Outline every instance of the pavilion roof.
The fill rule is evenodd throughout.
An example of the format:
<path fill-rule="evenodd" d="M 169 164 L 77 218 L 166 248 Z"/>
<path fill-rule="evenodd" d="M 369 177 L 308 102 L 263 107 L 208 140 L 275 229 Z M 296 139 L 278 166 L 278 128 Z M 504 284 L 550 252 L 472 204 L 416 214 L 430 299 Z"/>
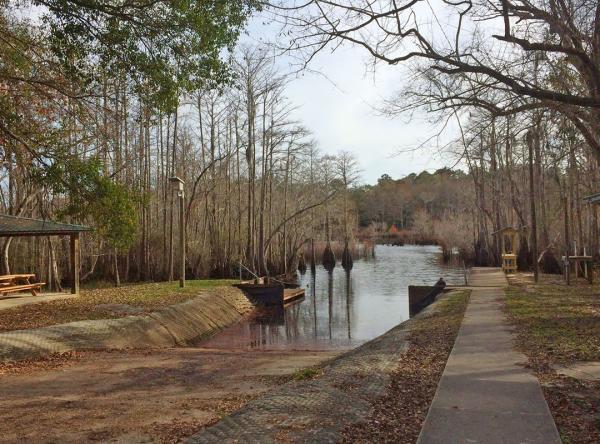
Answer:
<path fill-rule="evenodd" d="M 37 219 L 7 215 L 0 215 L 0 237 L 27 236 L 69 235 L 93 230 L 86 226 L 52 221 L 50 220 Z"/>

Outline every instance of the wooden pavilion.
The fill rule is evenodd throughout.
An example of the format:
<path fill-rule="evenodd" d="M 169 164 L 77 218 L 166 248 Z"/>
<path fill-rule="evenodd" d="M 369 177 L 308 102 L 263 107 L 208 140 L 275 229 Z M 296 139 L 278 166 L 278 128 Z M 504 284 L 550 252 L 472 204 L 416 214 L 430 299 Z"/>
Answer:
<path fill-rule="evenodd" d="M 80 235 L 82 232 L 91 231 L 90 227 L 79 225 L 56 222 L 48 220 L 36 219 L 6 215 L 0 215 L 0 237 L 21 237 L 44 236 L 70 236 L 70 270 L 71 294 L 79 294 L 80 274 Z"/>

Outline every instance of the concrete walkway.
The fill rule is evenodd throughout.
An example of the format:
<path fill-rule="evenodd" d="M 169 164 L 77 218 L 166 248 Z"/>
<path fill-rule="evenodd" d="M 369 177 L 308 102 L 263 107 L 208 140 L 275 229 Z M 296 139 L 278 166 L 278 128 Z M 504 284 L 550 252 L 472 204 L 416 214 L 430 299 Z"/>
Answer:
<path fill-rule="evenodd" d="M 474 268 L 471 273 L 469 284 L 473 289 L 463 322 L 417 443 L 424 444 L 483 443 L 487 444 L 504 443 L 509 444 L 529 443 L 552 444 L 561 442 L 555 425 L 536 377 L 524 368 L 527 356 L 514 350 L 513 343 L 514 335 L 507 324 L 502 310 L 506 278 L 500 269 Z"/>
<path fill-rule="evenodd" d="M 4 310 L 25 305 L 34 304 L 38 303 L 77 297 L 77 295 L 62 292 L 64 293 L 42 293 L 36 296 L 33 296 L 29 294 L 17 294 L 6 296 L 0 298 L 0 310 Z"/>

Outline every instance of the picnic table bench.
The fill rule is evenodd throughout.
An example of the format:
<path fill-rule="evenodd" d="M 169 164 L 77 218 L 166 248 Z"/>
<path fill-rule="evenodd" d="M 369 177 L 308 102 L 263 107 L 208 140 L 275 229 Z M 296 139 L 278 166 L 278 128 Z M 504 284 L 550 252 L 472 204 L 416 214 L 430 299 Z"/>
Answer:
<path fill-rule="evenodd" d="M 35 283 L 31 283 L 31 279 L 35 277 L 35 274 L 13 274 L 9 275 L 0 275 L 0 296 L 3 296 L 9 293 L 11 293 L 29 290 L 33 296 L 37 296 L 38 292 L 45 283 L 41 282 Z"/>

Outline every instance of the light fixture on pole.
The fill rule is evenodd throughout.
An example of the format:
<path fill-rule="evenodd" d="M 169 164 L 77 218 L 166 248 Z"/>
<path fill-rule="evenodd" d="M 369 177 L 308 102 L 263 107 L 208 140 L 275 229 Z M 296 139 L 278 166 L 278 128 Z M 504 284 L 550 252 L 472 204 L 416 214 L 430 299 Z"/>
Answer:
<path fill-rule="evenodd" d="M 179 236 L 180 244 L 180 286 L 182 289 L 185 285 L 185 260 L 186 256 L 185 249 L 185 224 L 184 201 L 185 196 L 184 193 L 184 182 L 180 177 L 175 176 L 168 179 L 170 181 L 172 191 L 176 191 L 179 199 L 179 212 L 180 238 Z"/>

